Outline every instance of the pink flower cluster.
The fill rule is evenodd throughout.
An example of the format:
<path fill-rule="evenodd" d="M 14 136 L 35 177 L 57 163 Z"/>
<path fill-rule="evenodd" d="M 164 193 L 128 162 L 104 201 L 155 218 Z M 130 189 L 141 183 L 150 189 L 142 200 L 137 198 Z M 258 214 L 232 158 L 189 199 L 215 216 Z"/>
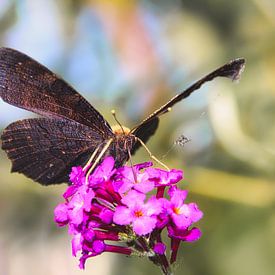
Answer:
<path fill-rule="evenodd" d="M 203 214 L 195 203 L 185 203 L 188 191 L 179 189 L 176 184 L 183 178 L 183 172 L 175 169 L 167 171 L 152 167 L 151 162 L 134 165 L 133 167 L 125 166 L 115 169 L 113 157 L 107 157 L 103 161 L 86 180 L 86 172 L 80 167 L 73 167 L 69 178 L 72 183 L 63 195 L 66 201 L 56 207 L 54 212 L 55 220 L 59 226 L 68 225 L 69 232 L 72 236 L 72 251 L 74 256 L 81 251 L 80 263 L 79 267 L 83 269 L 87 259 L 105 252 L 113 252 L 128 255 L 144 255 L 156 264 L 162 266 L 163 270 L 167 269 L 171 263 L 175 262 L 179 245 L 181 241 L 191 242 L 199 239 L 201 235 L 200 229 L 191 226 L 202 218 Z M 171 240 L 170 262 L 166 257 L 167 248 L 162 239 L 162 233 L 166 229 Z M 167 188 L 168 199 L 164 197 Z M 156 190 L 156 194 L 152 196 L 152 190 Z"/>

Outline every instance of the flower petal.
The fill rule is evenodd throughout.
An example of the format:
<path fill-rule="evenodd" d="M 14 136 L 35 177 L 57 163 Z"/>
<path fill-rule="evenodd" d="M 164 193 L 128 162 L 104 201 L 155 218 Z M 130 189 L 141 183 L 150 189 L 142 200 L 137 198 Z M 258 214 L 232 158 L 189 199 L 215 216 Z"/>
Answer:
<path fill-rule="evenodd" d="M 137 191 L 133 190 L 131 190 L 122 198 L 121 202 L 129 207 L 133 207 L 138 204 L 143 204 L 144 198 L 145 200 L 146 195 Z"/>
<path fill-rule="evenodd" d="M 164 254 L 166 249 L 166 245 L 164 243 L 160 242 L 159 242 L 155 244 L 153 249 L 155 253 L 162 255 Z"/>
<path fill-rule="evenodd" d="M 119 225 L 127 225 L 131 223 L 132 222 L 132 218 L 131 211 L 129 208 L 122 206 L 117 206 L 114 214 L 113 219 L 114 223 L 118 224 Z"/>
<path fill-rule="evenodd" d="M 134 232 L 138 235 L 145 235 L 152 232 L 156 225 L 157 220 L 155 217 L 151 217 L 145 216 L 134 220 L 133 223 L 133 228 Z"/>
<path fill-rule="evenodd" d="M 54 213 L 54 218 L 55 222 L 57 222 L 59 226 L 63 226 L 67 224 L 68 222 L 68 209 L 67 204 L 63 203 L 64 204 L 60 204 L 55 208 Z"/>
<path fill-rule="evenodd" d="M 76 256 L 77 252 L 81 250 L 82 246 L 83 238 L 81 233 L 77 233 L 79 234 L 74 235 L 72 241 L 72 252 L 73 256 Z"/>
<path fill-rule="evenodd" d="M 189 234 L 185 237 L 185 241 L 189 242 L 193 242 L 198 240 L 201 236 L 202 234 L 200 230 L 197 228 L 196 227 L 192 228 L 189 232 Z"/>
<path fill-rule="evenodd" d="M 191 216 L 192 222 L 196 222 L 200 220 L 203 216 L 203 212 L 199 209 L 196 203 L 190 203 L 188 204 L 191 214 Z"/>

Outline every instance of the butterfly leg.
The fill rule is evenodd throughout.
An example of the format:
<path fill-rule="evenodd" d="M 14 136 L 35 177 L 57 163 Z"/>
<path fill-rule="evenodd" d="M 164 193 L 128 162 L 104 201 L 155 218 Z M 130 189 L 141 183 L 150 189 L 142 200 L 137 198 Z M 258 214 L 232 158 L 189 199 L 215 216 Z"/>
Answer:
<path fill-rule="evenodd" d="M 113 138 L 109 139 L 96 159 L 93 164 L 88 171 L 86 175 L 85 181 L 86 183 L 88 182 L 88 178 L 89 176 L 92 172 L 96 166 L 99 162 L 102 157 L 109 147 L 113 140 Z M 90 159 L 93 159 L 95 154 L 96 154 L 99 148 L 98 146 L 94 153 L 93 153 Z M 88 163 L 90 161 L 89 159 Z M 86 167 L 87 163 L 85 166 Z"/>
<path fill-rule="evenodd" d="M 145 144 L 140 138 L 136 137 L 137 139 L 140 143 L 145 149 L 151 158 L 154 160 L 162 166 L 169 171 L 170 171 L 170 168 L 167 166 L 154 156 Z"/>

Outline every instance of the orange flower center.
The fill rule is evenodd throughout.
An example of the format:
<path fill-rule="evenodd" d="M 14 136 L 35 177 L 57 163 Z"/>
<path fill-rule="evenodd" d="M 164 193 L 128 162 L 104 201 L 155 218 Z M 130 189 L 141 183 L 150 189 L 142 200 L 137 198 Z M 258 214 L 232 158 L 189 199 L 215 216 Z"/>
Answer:
<path fill-rule="evenodd" d="M 141 210 L 137 210 L 136 212 L 135 210 L 135 216 L 138 217 L 142 217 L 143 216 L 143 212 Z"/>
<path fill-rule="evenodd" d="M 178 215 L 180 214 L 180 208 L 176 207 L 174 207 L 173 210 L 174 213 Z"/>

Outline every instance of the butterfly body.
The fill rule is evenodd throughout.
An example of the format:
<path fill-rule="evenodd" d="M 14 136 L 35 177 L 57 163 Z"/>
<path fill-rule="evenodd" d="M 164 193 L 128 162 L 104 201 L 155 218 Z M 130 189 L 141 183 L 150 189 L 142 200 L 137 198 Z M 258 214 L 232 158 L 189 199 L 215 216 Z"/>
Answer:
<path fill-rule="evenodd" d="M 134 154 L 136 150 L 152 136 L 158 128 L 159 116 L 169 111 L 172 106 L 195 91 L 204 83 L 220 76 L 234 79 L 238 78 L 244 66 L 244 59 L 236 59 L 217 69 L 195 83 L 187 89 L 174 97 L 131 130 L 121 127 L 112 128 L 99 112 L 85 99 L 67 83 L 42 65 L 25 54 L 10 48 L 0 48 L 0 98 L 10 104 L 33 112 L 43 117 L 39 118 L 27 119 L 17 121 L 9 125 L 3 132 L 1 136 L 2 146 L 12 163 L 12 172 L 19 172 L 44 185 L 48 185 L 56 183 L 68 182 L 68 176 L 72 166 L 84 165 L 96 149 L 97 153 L 95 157 L 109 155 L 114 157 L 116 166 L 119 167 L 129 159 L 130 154 Z"/>
<path fill-rule="evenodd" d="M 115 133 L 114 138 L 111 144 L 110 155 L 115 156 L 116 156 L 115 160 L 116 162 L 116 166 L 119 166 L 124 163 L 129 159 L 128 149 L 130 149 L 130 152 L 132 152 L 132 148 L 134 148 L 134 145 L 138 142 L 136 136 L 130 133 L 119 133 L 121 134 L 116 134 Z"/>

